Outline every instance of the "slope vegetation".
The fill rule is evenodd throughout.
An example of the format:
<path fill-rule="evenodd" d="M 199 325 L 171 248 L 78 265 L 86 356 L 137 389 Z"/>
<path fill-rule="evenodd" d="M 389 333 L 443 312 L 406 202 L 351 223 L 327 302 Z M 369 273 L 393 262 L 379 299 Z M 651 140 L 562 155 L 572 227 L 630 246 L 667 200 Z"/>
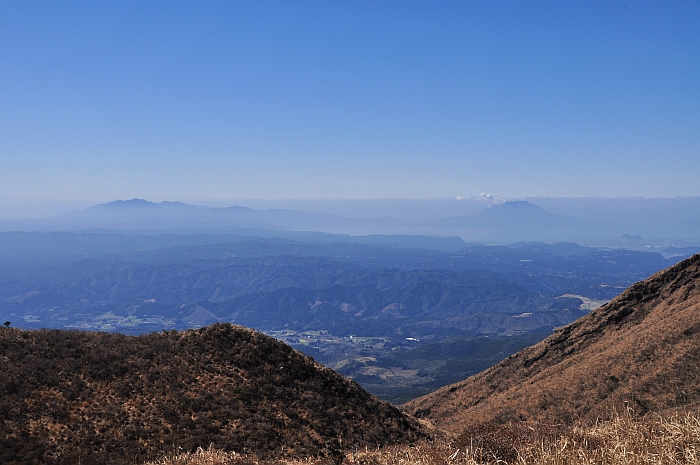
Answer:
<path fill-rule="evenodd" d="M 197 330 L 164 332 L 135 337 L 114 334 L 67 331 L 28 331 L 0 328 L 0 464 L 41 463 L 53 464 L 136 463 L 175 450 L 192 450 L 214 444 L 218 448 L 270 458 L 286 456 L 317 456 L 330 450 L 413 441 L 426 435 L 418 424 L 384 401 L 379 401 L 357 385 L 278 341 L 254 331 L 228 324 L 218 324 Z"/>
<path fill-rule="evenodd" d="M 436 426 L 458 432 L 476 423 L 524 420 L 567 422 L 580 421 L 593 423 L 599 418 L 609 418 L 612 411 L 622 411 L 629 406 L 640 414 L 693 406 L 700 404 L 700 255 L 696 255 L 633 286 L 606 305 L 571 324 L 559 329 L 551 336 L 536 345 L 517 353 L 486 371 L 404 405 L 405 409 L 419 417 L 429 418 Z"/>

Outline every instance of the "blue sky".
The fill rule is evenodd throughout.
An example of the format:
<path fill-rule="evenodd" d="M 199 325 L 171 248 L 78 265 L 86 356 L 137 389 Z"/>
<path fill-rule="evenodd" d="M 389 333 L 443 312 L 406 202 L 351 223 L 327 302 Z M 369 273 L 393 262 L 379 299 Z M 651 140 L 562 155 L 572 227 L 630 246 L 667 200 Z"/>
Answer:
<path fill-rule="evenodd" d="M 304 2 L 156 2 L 42 2 L 5 0 L 0 5 L 0 202 L 49 201 L 88 204 L 137 197 L 153 200 L 428 198 L 475 196 L 485 191 L 500 197 L 551 196 L 638 196 L 663 197 L 700 195 L 700 1 L 656 2 L 493 1 L 473 2 L 350 1 Z"/>

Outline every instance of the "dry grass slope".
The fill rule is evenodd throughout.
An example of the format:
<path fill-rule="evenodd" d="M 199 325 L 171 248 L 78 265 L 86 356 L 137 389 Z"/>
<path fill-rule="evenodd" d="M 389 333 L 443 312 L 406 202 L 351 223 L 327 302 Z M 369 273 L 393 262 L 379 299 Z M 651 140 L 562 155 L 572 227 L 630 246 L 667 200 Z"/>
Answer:
<path fill-rule="evenodd" d="M 218 324 L 201 329 L 182 332 L 171 331 L 136 337 L 115 334 L 68 331 L 25 331 L 0 327 L 0 464 L 106 464 L 137 463 L 176 449 L 191 450 L 214 443 L 222 448 L 269 458 L 300 455 L 315 456 L 329 450 L 414 441 L 426 435 L 420 424 L 385 402 L 379 401 L 357 385 L 278 341 L 257 332 L 229 324 Z"/>
<path fill-rule="evenodd" d="M 700 417 L 696 414 L 675 415 L 666 419 L 650 415 L 640 420 L 626 413 L 609 421 L 586 427 L 578 426 L 571 427 L 521 423 L 474 428 L 454 441 L 441 441 L 410 446 L 392 446 L 374 450 L 359 450 L 333 460 L 333 457 L 289 460 L 265 461 L 253 455 L 244 455 L 211 449 L 168 457 L 146 465 L 327 465 L 331 464 L 356 465 L 463 465 L 490 464 L 575 465 L 646 465 L 657 464 L 674 465 L 700 463 Z"/>
<path fill-rule="evenodd" d="M 403 409 L 417 416 L 429 419 L 438 427 L 458 433 L 470 425 L 481 422 L 534 421 L 573 424 L 577 421 L 592 424 L 598 419 L 607 419 L 612 411 L 623 411 L 629 406 L 640 414 L 687 408 L 700 404 L 700 255 L 696 255 L 633 286 L 611 302 L 573 323 L 558 330 L 547 339 L 510 357 L 484 372 L 406 404 Z"/>

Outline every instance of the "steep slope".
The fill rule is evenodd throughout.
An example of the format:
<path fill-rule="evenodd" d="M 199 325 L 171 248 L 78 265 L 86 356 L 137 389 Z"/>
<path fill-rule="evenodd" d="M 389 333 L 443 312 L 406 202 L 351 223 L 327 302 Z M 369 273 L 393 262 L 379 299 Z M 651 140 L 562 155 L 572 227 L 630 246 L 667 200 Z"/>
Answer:
<path fill-rule="evenodd" d="M 628 406 L 640 414 L 650 411 L 661 411 L 700 403 L 700 255 L 696 255 L 635 285 L 609 303 L 556 332 L 538 344 L 515 354 L 486 371 L 404 405 L 406 411 L 431 420 L 437 426 L 453 431 L 460 431 L 470 424 L 492 421 L 531 420 L 568 422 L 577 419 L 592 422 L 599 418 L 608 418 L 614 409 L 621 411 Z"/>
<path fill-rule="evenodd" d="M 412 441 L 426 435 L 418 424 L 384 401 L 379 401 L 357 385 L 274 339 L 238 326 L 218 324 L 197 330 L 164 332 L 135 337 L 114 334 L 67 331 L 28 331 L 0 328 L 0 464 L 41 463 L 53 464 L 136 463 L 179 448 L 189 450 L 214 443 L 217 448 L 254 453 L 267 457 L 323 454 L 330 444 L 336 449 Z"/>

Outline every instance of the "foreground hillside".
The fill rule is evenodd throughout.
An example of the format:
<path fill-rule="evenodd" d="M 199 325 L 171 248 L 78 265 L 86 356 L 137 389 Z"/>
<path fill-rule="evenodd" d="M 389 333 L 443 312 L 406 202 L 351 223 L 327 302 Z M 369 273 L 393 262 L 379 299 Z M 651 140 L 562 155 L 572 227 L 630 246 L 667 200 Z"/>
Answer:
<path fill-rule="evenodd" d="M 135 337 L 114 334 L 67 331 L 28 331 L 0 328 L 0 464 L 41 463 L 53 464 L 136 463 L 175 450 L 191 450 L 214 443 L 216 447 L 271 458 L 285 456 L 317 456 L 331 450 L 406 442 L 426 436 L 418 424 L 384 401 L 379 401 L 357 385 L 278 341 L 251 330 L 228 324 L 218 324 L 197 330 L 164 332 Z"/>
<path fill-rule="evenodd" d="M 576 420 L 593 423 L 599 418 L 608 418 L 613 411 L 623 411 L 629 406 L 640 414 L 696 405 L 700 403 L 700 255 L 696 255 L 633 286 L 609 303 L 573 323 L 558 330 L 551 336 L 536 345 L 517 353 L 493 367 L 477 375 L 406 404 L 405 409 L 419 417 L 426 417 L 439 427 L 458 432 L 473 424 L 516 420 L 562 421 L 570 423 Z"/>
<path fill-rule="evenodd" d="M 586 427 L 578 426 L 570 427 L 525 423 L 477 428 L 453 441 L 438 440 L 411 445 L 397 445 L 374 450 L 357 450 L 337 459 L 345 465 L 395 465 L 399 464 L 442 465 L 528 464 L 533 465 L 658 465 L 700 464 L 700 418 L 696 413 L 663 418 L 655 416 L 639 419 L 624 415 Z M 269 462 L 253 456 L 230 453 L 212 448 L 167 457 L 147 465 L 329 465 L 329 460 L 308 458 L 284 461 Z"/>

